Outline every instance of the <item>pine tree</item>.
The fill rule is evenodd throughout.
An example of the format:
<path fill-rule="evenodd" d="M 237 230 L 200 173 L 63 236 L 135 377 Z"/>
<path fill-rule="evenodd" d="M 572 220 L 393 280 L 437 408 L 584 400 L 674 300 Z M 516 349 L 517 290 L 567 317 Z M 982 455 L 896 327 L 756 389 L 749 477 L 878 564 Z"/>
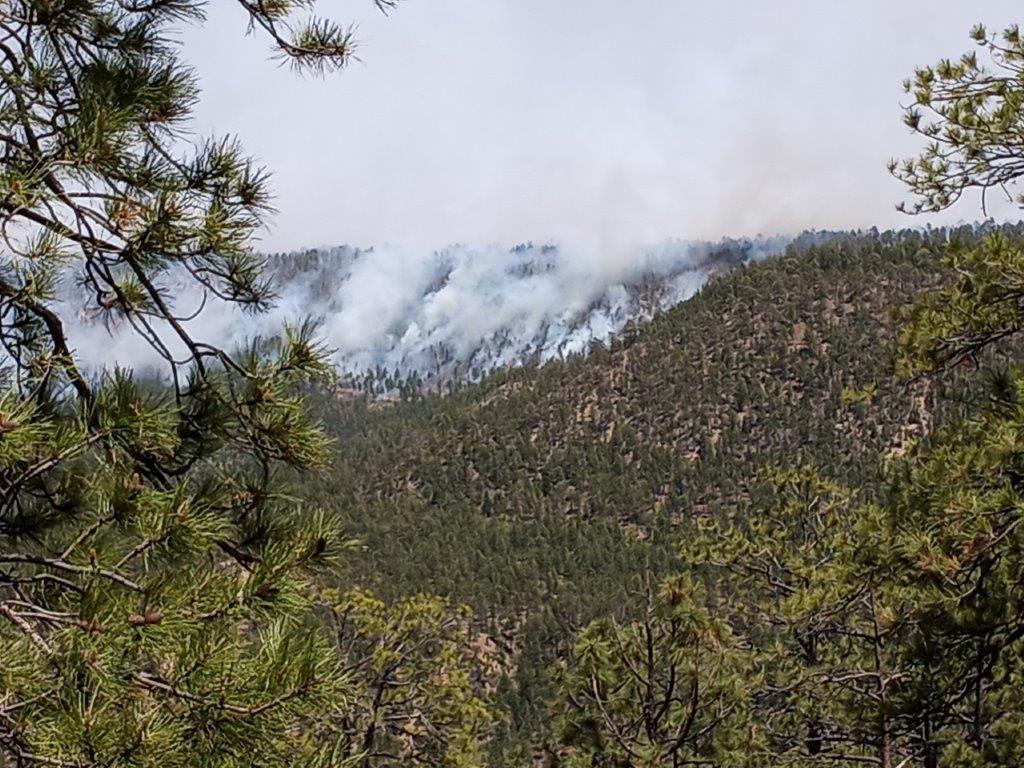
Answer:
<path fill-rule="evenodd" d="M 893 571 L 907 597 L 908 657 L 921 669 L 915 681 L 926 741 L 924 766 L 1012 766 L 1024 762 L 1024 699 L 1020 694 L 1024 655 L 1024 591 L 1020 582 L 1022 539 L 1021 436 L 1024 426 L 1021 396 L 1024 374 L 1019 364 L 1019 334 L 1024 325 L 1024 254 L 1018 241 L 996 232 L 977 244 L 952 243 L 944 258 L 955 278 L 943 289 L 921 301 L 906 318 L 899 363 L 907 375 L 926 375 L 964 365 L 991 367 L 986 406 L 973 417 L 939 432 L 929 444 L 918 445 L 894 475 L 886 534 Z M 1024 174 L 1024 155 L 1018 138 L 1024 119 L 1024 42 L 1016 25 L 995 36 L 979 25 L 970 33 L 989 58 L 984 64 L 975 53 L 920 69 L 906 87 L 916 98 L 906 115 L 906 124 L 929 140 L 920 157 L 892 167 L 917 198 L 910 211 L 940 210 L 954 204 L 967 189 L 981 189 L 983 211 L 986 191 L 996 188 L 1006 193 Z"/>
<path fill-rule="evenodd" d="M 333 596 L 329 606 L 330 625 L 350 679 L 349 703 L 343 715 L 324 724 L 327 733 L 337 732 L 345 753 L 360 768 L 421 764 L 445 768 L 478 768 L 486 764 L 486 748 L 501 717 L 490 699 L 503 670 L 503 659 L 487 636 L 475 631 L 470 613 L 440 598 L 422 595 L 401 599 L 390 605 L 361 589 Z"/>
<path fill-rule="evenodd" d="M 892 580 L 882 560 L 875 555 L 884 511 L 873 505 L 857 505 L 854 494 L 810 469 L 778 471 L 771 476 L 775 499 L 770 505 L 736 509 L 709 520 L 701 520 L 680 550 L 683 560 L 718 592 L 717 612 L 741 632 L 765 669 L 765 684 L 757 693 L 753 717 L 765 727 L 767 763 L 775 766 L 812 764 L 828 766 L 862 762 L 890 768 L 909 760 L 914 732 L 909 719 L 900 715 L 899 702 L 907 676 Z"/>
<path fill-rule="evenodd" d="M 199 94 L 196 76 L 181 60 L 175 33 L 182 23 L 201 21 L 204 3 L 194 0 L 133 3 L 120 0 L 13 0 L 0 4 L 0 345 L 0 648 L 0 756 L 17 766 L 186 766 L 314 765 L 331 761 L 331 744 L 301 747 L 303 724 L 335 711 L 346 700 L 343 667 L 333 644 L 311 617 L 309 583 L 340 552 L 340 537 L 325 517 L 284 493 L 281 472 L 314 469 L 326 460 L 330 443 L 305 406 L 300 390 L 329 371 L 312 327 L 303 325 L 235 351 L 206 344 L 174 286 L 192 284 L 209 300 L 259 312 L 273 297 L 247 241 L 271 211 L 266 176 L 231 139 L 211 139 L 189 150 L 186 128 Z M 321 72 L 344 67 L 355 45 L 347 27 L 309 16 L 310 1 L 240 2 L 241 15 L 271 38 L 276 55 L 305 71 Z M 131 327 L 163 362 L 163 381 L 145 386 L 128 370 L 84 368 L 68 336 L 67 321 L 77 311 L 91 322 Z"/>
<path fill-rule="evenodd" d="M 993 35 L 982 24 L 971 29 L 971 37 L 985 55 L 981 59 L 976 50 L 966 53 L 956 60 L 945 59 L 932 66 L 918 68 L 913 77 L 904 82 L 904 89 L 914 100 L 904 111 L 904 122 L 913 132 L 927 140 L 925 150 L 916 158 L 890 162 L 890 172 L 906 184 L 917 200 L 899 208 L 913 213 L 944 210 L 955 204 L 969 189 L 980 190 L 982 211 L 986 211 L 986 198 L 989 191 L 1002 192 L 1017 203 L 1024 204 L 1024 194 L 1014 198 L 1009 190 L 1024 174 L 1024 154 L 1019 139 L 1024 123 L 1024 39 L 1017 24 Z"/>
<path fill-rule="evenodd" d="M 558 672 L 559 695 L 555 705 L 557 747 L 552 751 L 557 764 L 569 767 L 600 766 L 606 768 L 659 768 L 663 766 L 719 766 L 726 768 L 757 765 L 759 733 L 751 718 L 752 693 L 759 683 L 752 658 L 726 623 L 710 615 L 701 604 L 701 594 L 688 579 L 681 577 L 665 582 L 657 595 L 651 595 L 643 619 L 623 624 L 609 618 L 594 622 L 581 632 L 571 653 Z"/>

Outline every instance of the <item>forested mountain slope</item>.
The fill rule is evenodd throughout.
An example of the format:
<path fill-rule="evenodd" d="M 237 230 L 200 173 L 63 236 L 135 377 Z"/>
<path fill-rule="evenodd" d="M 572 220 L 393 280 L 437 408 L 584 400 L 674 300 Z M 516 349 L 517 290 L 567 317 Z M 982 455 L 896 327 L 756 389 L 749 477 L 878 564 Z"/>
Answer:
<path fill-rule="evenodd" d="M 732 271 L 716 279 L 691 300 L 624 334 L 613 344 L 567 362 L 504 371 L 446 397 L 392 404 L 340 397 L 325 399 L 324 412 L 339 443 L 338 463 L 315 494 L 343 519 L 361 546 L 347 557 L 342 581 L 361 583 L 389 596 L 420 592 L 443 593 L 472 606 L 513 655 L 512 710 L 520 723 L 530 726 L 544 701 L 546 662 L 565 632 L 594 616 L 629 609 L 641 575 L 649 565 L 655 577 L 672 564 L 675 526 L 685 516 L 711 514 L 725 505 L 741 505 L 762 492 L 758 474 L 767 466 L 809 464 L 870 494 L 878 491 L 878 465 L 962 404 L 952 397 L 935 406 L 938 382 L 899 383 L 892 375 L 892 343 L 898 331 L 898 311 L 922 291 L 941 283 L 938 253 L 950 238 L 973 239 L 975 230 L 857 234 Z"/>

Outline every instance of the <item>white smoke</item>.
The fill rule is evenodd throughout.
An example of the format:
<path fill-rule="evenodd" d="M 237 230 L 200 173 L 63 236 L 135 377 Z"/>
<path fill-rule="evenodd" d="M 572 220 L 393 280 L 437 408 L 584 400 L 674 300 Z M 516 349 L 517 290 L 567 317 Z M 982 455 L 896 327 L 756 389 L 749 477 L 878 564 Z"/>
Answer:
<path fill-rule="evenodd" d="M 278 296 L 271 311 L 253 316 L 221 301 L 212 301 L 186 327 L 198 339 L 231 349 L 256 336 L 275 336 L 285 323 L 310 318 L 320 321 L 320 332 L 341 372 L 356 375 L 371 371 L 417 373 L 426 378 L 474 378 L 487 371 L 533 359 L 544 361 L 586 352 L 594 342 L 606 342 L 632 321 L 641 321 L 692 296 L 714 272 L 781 252 L 792 238 L 776 237 L 718 242 L 667 241 L 655 247 L 633 249 L 617 258 L 596 258 L 584 249 L 563 245 L 537 245 L 469 247 L 460 245 L 433 252 L 417 252 L 397 247 L 359 249 L 343 246 L 270 257 L 270 269 Z M 118 365 L 149 373 L 166 365 L 139 335 L 123 325 L 111 328 L 78 312 L 80 320 L 67 330 L 76 353 L 93 369 Z M 178 313 L 193 312 L 203 301 L 196 287 L 181 276 L 164 280 Z M 64 302 L 71 308 L 82 305 L 84 299 L 69 287 Z M 164 327 L 162 334 L 174 354 L 181 355 L 183 348 Z"/>

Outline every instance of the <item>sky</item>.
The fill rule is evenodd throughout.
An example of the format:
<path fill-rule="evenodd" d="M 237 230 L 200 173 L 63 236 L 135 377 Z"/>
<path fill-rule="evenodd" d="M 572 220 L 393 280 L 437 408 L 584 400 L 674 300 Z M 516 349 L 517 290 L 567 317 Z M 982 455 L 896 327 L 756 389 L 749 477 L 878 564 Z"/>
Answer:
<path fill-rule="evenodd" d="M 888 158 L 911 156 L 921 145 L 901 122 L 902 82 L 918 66 L 972 49 L 967 30 L 979 20 L 997 29 L 1021 18 L 1019 4 L 1004 0 L 857 0 L 759 0 L 408 0 L 386 17 L 367 0 L 320 0 L 320 12 L 357 25 L 360 62 L 322 79 L 299 76 L 271 61 L 266 38 L 245 35 L 246 19 L 236 3 L 216 0 L 205 25 L 184 31 L 185 57 L 196 67 L 204 90 L 194 126 L 198 136 L 233 134 L 272 171 L 278 214 L 257 245 L 272 252 L 335 244 L 438 248 L 454 243 L 480 244 L 556 240 L 607 253 L 667 239 L 794 233 L 809 228 L 889 227 L 976 219 L 981 212 L 972 199 L 939 218 L 909 217 L 894 210 L 904 191 L 885 171 Z"/>

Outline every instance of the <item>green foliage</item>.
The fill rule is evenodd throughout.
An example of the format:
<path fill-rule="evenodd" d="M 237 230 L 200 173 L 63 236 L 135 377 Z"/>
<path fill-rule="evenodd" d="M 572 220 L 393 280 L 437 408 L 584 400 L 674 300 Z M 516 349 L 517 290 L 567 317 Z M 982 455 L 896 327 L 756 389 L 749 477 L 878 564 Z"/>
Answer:
<path fill-rule="evenodd" d="M 1021 445 L 1023 411 L 1016 398 L 1012 405 L 1001 403 L 968 421 L 955 423 L 890 466 L 890 491 L 882 504 L 872 503 L 809 470 L 773 472 L 774 502 L 699 520 L 681 538 L 681 554 L 688 573 L 709 593 L 705 603 L 748 656 L 747 669 L 738 673 L 747 688 L 746 722 L 759 736 L 743 741 L 742 758 L 759 764 L 840 766 L 855 763 L 953 768 L 1020 765 L 1024 700 L 1020 692 L 1024 606 L 1021 585 Z M 594 702 L 594 710 L 606 717 L 570 722 L 569 736 L 585 732 L 590 744 L 605 745 L 658 709 L 650 689 L 611 688 L 623 697 Z M 654 634 L 615 634 L 589 670 L 642 669 Z M 579 680 L 566 678 L 558 706 L 570 714 L 580 709 Z M 607 631 L 599 621 L 581 634 L 583 644 Z M 666 644 L 669 649 L 687 645 L 677 638 Z M 1014 379 L 1014 392 L 1020 392 L 1024 382 Z"/>
<path fill-rule="evenodd" d="M 1021 436 L 1024 418 L 1020 403 L 1021 373 L 1012 374 L 1008 401 L 995 401 L 976 417 L 942 431 L 927 449 L 918 450 L 898 468 L 886 512 L 886 527 L 880 531 L 882 563 L 892 574 L 891 581 L 900 599 L 896 606 L 906 656 L 916 671 L 912 681 L 913 709 L 925 713 L 922 724 L 933 742 L 932 750 L 943 754 L 940 764 L 952 766 L 1018 766 L 1023 759 L 1021 722 L 1024 708 L 1019 686 L 1024 634 L 1024 593 L 1020 581 L 1024 543 L 1022 536 Z"/>
<path fill-rule="evenodd" d="M 484 765 L 486 746 L 500 717 L 490 698 L 502 669 L 501 655 L 488 637 L 473 630 L 468 612 L 433 596 L 412 596 L 388 605 L 366 592 L 355 590 L 336 597 L 330 606 L 330 622 L 348 676 L 351 701 L 340 717 L 323 724 L 329 739 L 340 737 L 343 745 L 335 754 L 344 763 L 346 758 L 361 766 L 400 766 L 416 764 L 455 768 L 471 768 Z"/>
<path fill-rule="evenodd" d="M 725 622 L 712 617 L 693 593 L 693 586 L 686 579 L 666 583 L 656 597 L 650 598 L 642 619 L 623 625 L 610 618 L 594 622 L 582 632 L 559 672 L 560 698 L 556 705 L 557 765 L 650 768 L 658 766 L 746 766 L 755 764 L 757 733 L 750 717 L 752 693 L 760 684 L 750 656 Z"/>
<path fill-rule="evenodd" d="M 996 232 L 979 243 L 949 248 L 943 259 L 956 279 L 944 289 L 925 296 L 909 312 L 901 340 L 901 369 L 908 374 L 937 370 L 968 360 L 977 361 L 980 354 L 998 342 L 1021 332 L 1021 303 L 1024 298 L 1024 254 L 1018 242 Z"/>
<path fill-rule="evenodd" d="M 913 78 L 904 82 L 904 89 L 914 100 L 905 110 L 904 123 L 926 140 L 926 147 L 919 157 L 898 162 L 890 161 L 890 171 L 906 185 L 917 201 L 900 209 L 915 212 L 944 210 L 957 202 L 968 189 L 980 189 L 983 211 L 986 206 L 986 193 L 993 188 L 1010 196 L 1008 189 L 1024 174 L 1024 157 L 1019 145 L 1024 122 L 1024 40 L 1016 24 L 995 36 L 979 25 L 972 30 L 971 37 L 984 52 L 985 60 L 981 61 L 977 52 L 968 53 L 955 60 L 943 60 L 933 66 L 918 68 Z M 1014 201 L 1024 205 L 1024 197 L 1017 196 Z"/>
<path fill-rule="evenodd" d="M 312 326 L 301 326 L 237 352 L 215 348 L 193 334 L 192 307 L 176 306 L 174 284 L 188 280 L 210 301 L 228 301 L 257 312 L 273 299 L 248 240 L 271 211 L 266 176 L 232 140 L 211 140 L 189 149 L 188 121 L 199 94 L 197 77 L 179 58 L 177 34 L 182 24 L 202 20 L 204 3 L 194 0 L 145 3 L 17 0 L 0 4 L 0 230 L 0 363 L 0 648 L 0 761 L 22 766 L 264 766 L 329 764 L 333 744 L 304 742 L 298 725 L 339 715 L 347 700 L 346 671 L 336 649 L 311 612 L 320 575 L 335 564 L 344 542 L 335 522 L 285 493 L 282 472 L 305 472 L 326 465 L 331 444 L 299 393 L 329 372 Z M 279 54 L 313 71 L 342 66 L 352 56 L 351 34 L 335 23 L 304 19 L 314 4 L 302 0 L 252 3 L 239 3 L 252 25 L 268 32 Z M 128 371 L 83 372 L 64 330 L 74 313 L 88 321 L 131 326 L 164 364 L 164 383 L 142 386 Z"/>
<path fill-rule="evenodd" d="M 1024 418 L 1021 402 L 1024 373 L 1018 364 L 996 367 L 989 376 L 986 408 L 940 432 L 930 445 L 917 448 L 894 473 L 886 511 L 885 547 L 879 549 L 901 593 L 901 616 L 908 660 L 919 670 L 912 689 L 921 717 L 929 765 L 970 766 L 1011 766 L 1024 762 L 1024 701 L 1020 695 L 1022 668 L 1021 583 L 1021 436 Z M 922 129 L 934 139 L 919 162 L 905 165 L 902 176 L 924 200 L 920 208 L 942 208 L 967 188 L 1013 184 L 1024 168 L 1018 139 L 1022 115 L 1021 73 L 1024 68 L 1024 51 L 1018 27 L 1010 27 L 997 40 L 979 25 L 971 34 L 989 52 L 996 71 L 986 71 L 973 56 L 917 72 L 917 101 L 933 107 L 939 121 Z M 902 369 L 912 373 L 937 371 L 968 361 L 975 363 L 1000 346 L 1017 350 L 1024 310 L 1021 300 L 1024 256 L 1017 241 L 996 234 L 980 242 L 950 250 L 946 257 L 955 277 L 949 286 L 921 302 L 910 315 L 902 346 Z"/>
<path fill-rule="evenodd" d="M 842 765 L 859 761 L 891 766 L 908 757 L 907 743 L 913 737 L 897 702 L 909 675 L 896 636 L 897 610 L 890 575 L 873 556 L 886 542 L 877 505 L 855 505 L 855 494 L 807 469 L 779 471 L 772 478 L 775 500 L 771 505 L 750 510 L 739 509 L 711 520 L 700 521 L 682 550 L 684 560 L 717 592 L 717 612 L 742 631 L 766 670 L 766 683 L 757 695 L 754 718 L 768 733 L 763 757 L 769 765 L 805 764 Z"/>

